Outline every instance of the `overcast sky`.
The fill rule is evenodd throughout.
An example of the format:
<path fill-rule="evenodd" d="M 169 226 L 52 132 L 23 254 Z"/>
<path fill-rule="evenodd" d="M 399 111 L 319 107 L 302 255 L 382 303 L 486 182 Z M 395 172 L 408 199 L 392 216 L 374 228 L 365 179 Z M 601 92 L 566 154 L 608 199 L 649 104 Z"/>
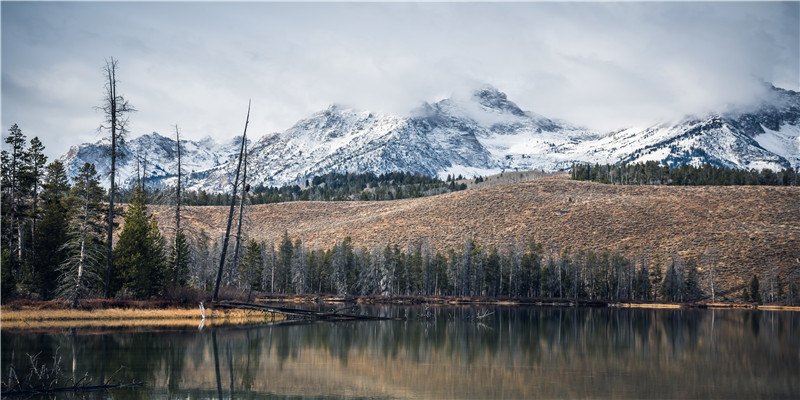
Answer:
<path fill-rule="evenodd" d="M 800 3 L 674 3 L 392 4 L 168 3 L 8 3 L 2 2 L 2 121 L 4 134 L 16 122 L 28 137 L 42 137 L 51 157 L 63 154 L 70 145 L 100 139 L 96 130 L 103 116 L 92 108 L 102 101 L 104 58 L 112 56 L 120 61 L 120 90 L 139 111 L 130 117 L 133 136 L 154 131 L 168 134 L 177 122 L 188 139 L 210 136 L 224 140 L 241 133 L 248 97 L 253 99 L 251 135 L 256 136 L 289 128 L 294 122 L 333 103 L 384 112 L 406 113 L 423 101 L 433 101 L 489 83 L 505 92 L 524 109 L 600 130 L 640 125 L 753 101 L 762 93 L 762 80 L 792 90 L 800 90 Z"/>

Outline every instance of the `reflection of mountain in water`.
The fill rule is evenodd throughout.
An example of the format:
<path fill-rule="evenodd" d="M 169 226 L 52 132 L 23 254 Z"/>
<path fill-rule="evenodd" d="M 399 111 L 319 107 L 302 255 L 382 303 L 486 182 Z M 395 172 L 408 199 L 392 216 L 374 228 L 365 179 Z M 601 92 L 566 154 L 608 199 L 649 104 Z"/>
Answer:
<path fill-rule="evenodd" d="M 214 331 L 109 333 L 100 335 L 64 334 L 18 334 L 2 332 L 2 364 L 24 370 L 28 354 L 43 351 L 41 358 L 48 359 L 57 347 L 67 369 L 74 354 L 79 375 L 88 370 L 92 377 L 106 376 L 123 364 L 128 368 L 120 380 L 134 378 L 147 382 L 148 390 L 120 393 L 122 398 L 217 398 L 217 376 L 225 398 L 256 398 L 271 394 L 298 396 L 421 398 L 568 398 L 592 397 L 639 398 L 725 398 L 788 397 L 800 392 L 800 363 L 794 351 L 800 347 L 799 314 L 736 311 L 591 309 L 583 308 L 432 308 L 429 318 L 418 318 L 420 308 L 389 308 L 378 312 L 410 314 L 409 321 L 330 323 L 218 329 Z"/>

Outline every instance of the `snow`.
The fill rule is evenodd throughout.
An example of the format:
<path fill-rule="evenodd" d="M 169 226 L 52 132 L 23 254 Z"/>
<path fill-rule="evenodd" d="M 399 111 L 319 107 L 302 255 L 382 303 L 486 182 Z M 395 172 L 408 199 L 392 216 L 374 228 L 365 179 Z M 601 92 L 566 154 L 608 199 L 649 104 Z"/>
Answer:
<path fill-rule="evenodd" d="M 800 125 L 782 124 L 779 130 L 774 131 L 762 126 L 765 133 L 755 136 L 754 140 L 763 148 L 786 159 L 795 166 L 800 165 Z"/>
<path fill-rule="evenodd" d="M 800 95 L 794 92 L 780 92 L 780 109 L 768 104 L 745 116 L 748 120 L 784 121 L 777 131 L 764 128 L 762 135 L 743 130 L 736 121 L 740 114 L 713 114 L 643 127 L 631 127 L 610 132 L 596 132 L 521 110 L 502 93 L 491 87 L 484 87 L 466 98 L 445 99 L 431 104 L 426 103 L 407 116 L 375 113 L 334 105 L 298 122 L 286 131 L 268 134 L 249 144 L 249 178 L 254 185 L 276 186 L 297 183 L 313 176 L 331 172 L 372 172 L 377 174 L 398 171 L 414 172 L 444 178 L 449 175 L 470 177 L 492 175 L 502 171 L 537 169 L 551 171 L 568 169 L 573 162 L 609 163 L 655 161 L 685 162 L 696 165 L 709 162 L 740 168 L 782 168 L 787 162 L 800 167 L 800 127 L 787 123 L 800 121 Z M 226 190 L 232 178 L 241 138 L 235 137 L 221 144 L 208 137 L 198 141 L 182 141 L 185 169 L 195 172 L 187 184 L 187 188 L 215 192 Z M 173 185 L 175 141 L 154 132 L 129 141 L 121 152 L 128 156 L 118 166 L 122 182 L 132 182 L 136 173 L 135 153 L 146 154 L 154 174 L 163 185 Z M 72 176 L 84 162 L 93 162 L 102 176 L 108 177 L 107 140 L 72 148 L 63 158 Z"/>
<path fill-rule="evenodd" d="M 437 174 L 438 178 L 445 180 L 449 176 L 457 178 L 460 174 L 463 178 L 470 179 L 480 176 L 487 176 L 499 174 L 504 171 L 502 168 L 479 168 L 460 165 L 454 165 L 442 171 Z"/>

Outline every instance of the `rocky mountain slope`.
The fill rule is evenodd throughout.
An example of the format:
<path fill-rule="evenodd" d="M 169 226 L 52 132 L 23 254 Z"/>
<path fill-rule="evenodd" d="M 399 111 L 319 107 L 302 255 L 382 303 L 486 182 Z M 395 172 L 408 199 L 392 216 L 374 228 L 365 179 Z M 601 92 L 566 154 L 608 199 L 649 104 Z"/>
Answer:
<path fill-rule="evenodd" d="M 507 170 L 542 169 L 546 171 L 565 170 L 574 162 L 612 163 L 653 160 L 674 165 L 707 163 L 734 168 L 773 168 L 800 167 L 800 93 L 770 87 L 768 97 L 753 107 L 686 118 L 675 123 L 664 123 L 643 129 L 628 128 L 608 133 L 595 132 L 523 110 L 496 88 L 485 86 L 473 92 L 469 98 L 450 98 L 422 105 L 406 116 L 381 114 L 333 105 L 300 121 L 285 131 L 266 135 L 248 145 L 250 180 L 254 185 L 277 186 L 301 182 L 313 176 L 331 172 L 382 172 L 405 171 L 444 177 L 449 174 L 471 176 L 492 174 Z M 226 190 L 232 175 L 239 139 L 235 138 L 221 145 L 211 140 L 183 141 L 186 167 L 191 173 L 187 178 L 189 188 L 215 192 Z M 154 133 L 133 139 L 123 147 L 120 176 L 124 182 L 132 182 L 136 175 L 136 153 L 147 156 L 147 177 L 158 185 L 174 185 L 176 141 Z M 108 174 L 107 141 L 75 146 L 63 157 L 73 174 L 83 162 L 94 162 L 102 174 Z"/>

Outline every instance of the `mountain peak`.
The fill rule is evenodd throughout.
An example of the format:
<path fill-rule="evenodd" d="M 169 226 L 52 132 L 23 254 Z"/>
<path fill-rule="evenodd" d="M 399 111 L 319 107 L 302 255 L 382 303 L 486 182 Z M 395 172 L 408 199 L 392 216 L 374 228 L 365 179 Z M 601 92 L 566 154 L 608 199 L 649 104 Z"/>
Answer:
<path fill-rule="evenodd" d="M 478 88 L 473 91 L 473 96 L 479 98 L 484 98 L 488 99 L 497 98 L 507 99 L 507 95 L 494 86 L 490 84 L 485 84 Z"/>
<path fill-rule="evenodd" d="M 525 115 L 525 112 L 520 109 L 514 102 L 508 100 L 507 95 L 492 85 L 487 84 L 474 91 L 472 97 L 479 103 L 486 108 L 503 111 L 519 116 Z"/>

